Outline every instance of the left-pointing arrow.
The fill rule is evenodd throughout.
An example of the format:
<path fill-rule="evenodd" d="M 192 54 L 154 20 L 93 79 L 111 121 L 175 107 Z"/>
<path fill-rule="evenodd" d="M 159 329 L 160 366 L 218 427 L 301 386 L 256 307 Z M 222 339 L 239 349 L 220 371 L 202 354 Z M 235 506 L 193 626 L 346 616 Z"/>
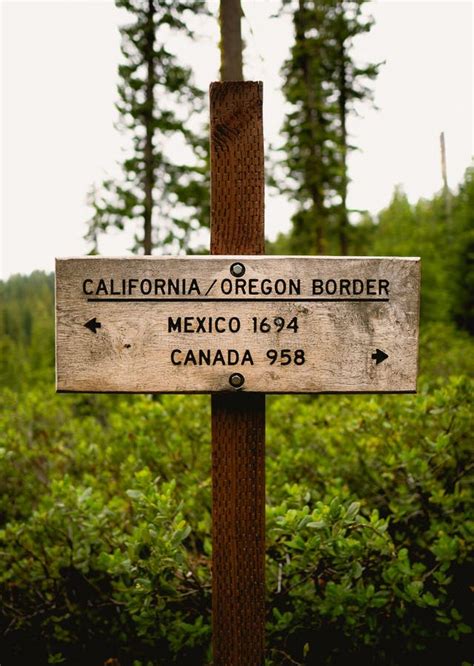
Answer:
<path fill-rule="evenodd" d="M 96 320 L 95 316 L 94 318 L 85 323 L 84 326 L 93 332 L 96 333 L 98 328 L 101 328 L 101 323 L 96 321 Z"/>

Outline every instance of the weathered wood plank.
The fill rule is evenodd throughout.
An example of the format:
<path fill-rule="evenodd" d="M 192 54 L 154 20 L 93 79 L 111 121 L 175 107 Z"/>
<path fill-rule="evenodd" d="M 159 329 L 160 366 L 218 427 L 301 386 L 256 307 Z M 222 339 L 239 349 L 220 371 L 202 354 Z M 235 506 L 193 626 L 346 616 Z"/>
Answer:
<path fill-rule="evenodd" d="M 245 379 L 240 391 L 276 393 L 361 392 L 412 392 L 416 390 L 419 306 L 420 264 L 416 258 L 383 258 L 210 256 L 202 257 L 83 258 L 58 260 L 56 278 L 57 308 L 57 391 L 124 392 L 218 392 L 234 390 L 228 380 L 233 373 L 240 373 Z M 246 272 L 238 277 L 231 274 L 231 266 L 241 262 Z M 95 331 L 84 324 L 94 319 L 101 324 Z M 388 355 L 384 360 L 373 357 L 377 349 Z"/>

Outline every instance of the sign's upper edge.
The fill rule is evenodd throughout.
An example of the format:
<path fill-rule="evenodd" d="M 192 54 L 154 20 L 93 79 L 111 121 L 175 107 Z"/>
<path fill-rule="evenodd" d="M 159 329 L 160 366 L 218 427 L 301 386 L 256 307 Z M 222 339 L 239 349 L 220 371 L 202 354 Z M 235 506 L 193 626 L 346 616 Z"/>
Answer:
<path fill-rule="evenodd" d="M 119 261 L 123 260 L 144 261 L 182 260 L 187 261 L 192 261 L 197 260 L 201 261 L 234 259 L 259 260 L 265 260 L 274 261 L 283 259 L 296 260 L 324 260 L 339 261 L 343 262 L 349 260 L 388 260 L 392 261 L 397 260 L 419 262 L 421 257 L 391 256 L 346 256 L 340 255 L 336 256 L 328 255 L 245 255 L 241 254 L 231 255 L 153 255 L 105 256 L 82 256 L 60 257 L 55 258 L 55 263 L 66 261 Z"/>

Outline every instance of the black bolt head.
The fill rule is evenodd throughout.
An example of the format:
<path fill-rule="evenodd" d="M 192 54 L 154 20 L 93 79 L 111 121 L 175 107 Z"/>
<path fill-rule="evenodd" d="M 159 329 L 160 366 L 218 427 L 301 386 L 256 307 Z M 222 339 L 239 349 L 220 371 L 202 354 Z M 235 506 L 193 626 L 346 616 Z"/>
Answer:
<path fill-rule="evenodd" d="M 246 270 L 245 266 L 241 263 L 239 262 L 235 262 L 237 263 L 232 264 L 230 268 L 230 270 L 231 274 L 235 277 L 240 277 L 244 275 Z"/>
<path fill-rule="evenodd" d="M 243 375 L 239 373 L 234 373 L 230 375 L 229 380 L 230 385 L 234 388 L 240 388 L 244 385 L 245 379 Z"/>

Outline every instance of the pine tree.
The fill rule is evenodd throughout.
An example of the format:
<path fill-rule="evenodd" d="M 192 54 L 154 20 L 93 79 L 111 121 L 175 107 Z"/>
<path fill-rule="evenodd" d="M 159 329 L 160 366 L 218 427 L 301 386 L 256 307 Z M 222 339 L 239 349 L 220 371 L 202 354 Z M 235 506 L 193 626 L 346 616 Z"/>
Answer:
<path fill-rule="evenodd" d="M 293 193 L 300 206 L 294 217 L 291 238 L 294 251 L 324 253 L 337 232 L 341 254 L 347 254 L 348 238 L 347 190 L 348 186 L 347 157 L 352 147 L 348 141 L 347 122 L 357 103 L 371 97 L 367 82 L 376 76 L 378 65 L 356 66 L 353 57 L 353 40 L 358 34 L 369 31 L 373 22 L 363 16 L 362 6 L 366 0 L 298 0 L 296 4 L 290 0 L 283 2 L 293 10 L 295 40 L 289 60 L 284 65 L 285 84 L 284 90 L 287 100 L 292 106 L 284 125 L 287 179 L 280 189 Z"/>
<path fill-rule="evenodd" d="M 453 306 L 454 318 L 458 326 L 467 330 L 470 334 L 474 336 L 474 166 L 470 166 L 466 171 L 464 179 L 460 186 L 458 195 L 453 199 L 453 206 L 451 216 L 451 227 L 450 231 L 451 243 L 450 251 L 443 253 L 448 257 L 450 280 L 450 296 Z M 446 232 L 444 227 L 443 239 L 446 239 Z M 444 214 L 444 224 L 446 221 L 446 208 Z M 446 203 L 443 192 L 444 205 Z"/>
<path fill-rule="evenodd" d="M 349 224 L 347 205 L 347 193 L 349 180 L 347 163 L 348 153 L 354 147 L 349 144 L 347 125 L 348 119 L 356 110 L 357 103 L 372 99 L 372 92 L 369 83 L 377 77 L 380 64 L 357 65 L 353 59 L 354 40 L 357 36 L 369 32 L 373 25 L 373 18 L 364 16 L 363 7 L 367 0 L 338 0 L 334 5 L 333 14 L 331 18 L 331 30 L 333 37 L 330 44 L 333 50 L 334 74 L 334 88 L 336 92 L 338 120 L 337 140 L 339 169 L 337 191 L 340 201 L 340 207 L 338 231 L 340 252 L 343 256 L 348 254 L 348 240 Z"/>
<path fill-rule="evenodd" d="M 98 236 L 112 227 L 123 229 L 127 223 L 141 221 L 143 230 L 135 235 L 134 251 L 141 249 L 146 254 L 151 254 L 154 247 L 160 246 L 169 250 L 187 246 L 192 233 L 207 217 L 205 210 L 207 203 L 207 142 L 199 138 L 193 130 L 193 119 L 202 107 L 203 94 L 193 85 L 190 69 L 179 63 L 177 58 L 166 46 L 166 36 L 172 31 L 191 37 L 191 33 L 185 23 L 188 12 L 196 13 L 205 11 L 204 0 L 116 0 L 117 7 L 127 9 L 132 19 L 131 23 L 121 28 L 123 61 L 119 68 L 118 102 L 117 107 L 120 117 L 120 128 L 131 140 L 131 149 L 121 165 L 122 176 L 118 179 L 109 179 L 91 191 L 89 201 L 94 210 L 86 238 L 92 241 L 96 252 Z M 169 139 L 180 136 L 179 151 L 190 154 L 190 159 L 185 164 L 177 164 L 169 157 Z"/>
<path fill-rule="evenodd" d="M 324 253 L 328 206 L 327 197 L 334 179 L 333 172 L 335 166 L 333 126 L 334 111 L 330 96 L 327 55 L 328 51 L 326 42 L 327 22 L 327 0 L 315 3 L 311 0 L 299 0 L 293 14 L 295 38 L 290 57 L 284 66 L 285 83 L 283 89 L 288 102 L 293 106 L 288 114 L 282 130 L 287 139 L 284 148 L 286 155 L 284 163 L 289 176 L 282 189 L 295 195 L 300 206 L 293 219 L 293 251 Z"/>

